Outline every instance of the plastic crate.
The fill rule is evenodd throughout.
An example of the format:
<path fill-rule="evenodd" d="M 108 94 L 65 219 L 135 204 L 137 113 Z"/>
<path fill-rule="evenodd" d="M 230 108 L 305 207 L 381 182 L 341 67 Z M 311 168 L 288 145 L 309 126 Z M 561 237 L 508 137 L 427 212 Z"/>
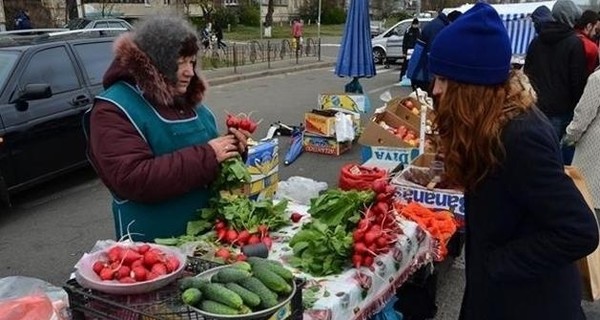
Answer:
<path fill-rule="evenodd" d="M 148 293 L 136 295 L 112 295 L 81 287 L 75 280 L 71 278 L 64 287 L 69 297 L 69 303 L 73 320 L 205 320 L 203 316 L 183 304 L 179 298 L 180 294 L 176 281 L 158 290 Z M 291 311 L 290 320 L 301 320 L 303 316 L 302 291 L 305 282 L 300 279 L 296 280 L 297 290 L 290 302 Z M 186 268 L 186 275 L 194 275 L 218 266 L 220 264 L 189 256 Z"/>

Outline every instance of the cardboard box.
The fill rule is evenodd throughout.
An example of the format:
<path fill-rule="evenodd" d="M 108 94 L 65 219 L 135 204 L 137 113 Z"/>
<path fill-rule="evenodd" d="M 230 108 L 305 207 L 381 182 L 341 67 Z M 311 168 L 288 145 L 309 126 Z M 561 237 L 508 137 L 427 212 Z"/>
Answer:
<path fill-rule="evenodd" d="M 304 151 L 308 152 L 325 154 L 338 156 L 351 149 L 352 145 L 352 141 L 344 142 L 337 142 L 336 137 L 327 137 L 308 133 L 304 133 L 303 138 L 303 145 Z"/>
<path fill-rule="evenodd" d="M 306 132 L 313 133 L 324 136 L 332 137 L 335 136 L 335 112 L 328 112 L 320 113 L 313 110 L 313 112 L 305 113 L 304 124 Z"/>
<path fill-rule="evenodd" d="M 397 97 L 388 102 L 385 109 L 417 128 L 420 129 L 420 120 L 421 122 L 420 113 L 421 103 L 417 99 L 410 97 Z M 419 112 L 412 111 L 407 108 L 403 105 L 407 100 L 411 101 L 418 111 Z M 429 111 L 426 116 L 428 121 L 432 123 L 434 119 L 434 113 Z"/>
<path fill-rule="evenodd" d="M 232 191 L 236 194 L 244 194 L 253 199 L 272 198 L 277 188 L 279 180 L 279 156 L 278 139 L 270 139 L 272 140 L 263 141 L 254 146 L 249 147 L 246 163 L 251 176 L 251 182 L 245 185 L 239 190 Z"/>
<path fill-rule="evenodd" d="M 415 201 L 431 209 L 446 210 L 453 212 L 457 220 L 464 222 L 464 195 L 461 190 L 436 188 L 430 189 L 407 180 L 400 174 L 393 178 L 391 183 L 396 189 L 396 196 L 407 201 Z M 407 166 L 403 171 L 408 170 L 412 167 L 428 168 L 435 155 L 433 154 L 423 154 L 416 158 L 411 165 Z"/>
<path fill-rule="evenodd" d="M 361 157 L 363 162 L 373 161 L 377 161 L 379 163 L 387 163 L 391 165 L 401 165 L 405 166 L 410 164 L 415 159 L 419 156 L 419 148 L 402 148 L 379 146 L 361 146 Z"/>
<path fill-rule="evenodd" d="M 418 148 L 418 146 L 411 145 L 399 138 L 382 127 L 378 122 L 383 121 L 390 126 L 396 128 L 404 125 L 408 129 L 414 131 L 418 138 L 419 130 L 407 122 L 399 118 L 387 110 L 382 113 L 374 115 L 373 121 L 369 121 L 361 135 L 358 141 L 361 145 L 368 146 L 380 146 L 400 148 Z"/>
<path fill-rule="evenodd" d="M 321 93 L 318 98 L 318 105 L 320 109 L 332 109 L 340 111 L 347 111 L 360 114 L 361 113 L 366 113 L 370 107 L 367 95 L 356 94 L 340 93 Z"/>

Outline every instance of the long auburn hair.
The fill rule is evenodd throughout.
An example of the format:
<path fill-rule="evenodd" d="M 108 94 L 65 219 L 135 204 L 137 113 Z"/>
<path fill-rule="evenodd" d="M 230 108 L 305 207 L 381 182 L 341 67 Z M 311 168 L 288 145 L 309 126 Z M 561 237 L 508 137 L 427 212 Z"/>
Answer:
<path fill-rule="evenodd" d="M 493 86 L 485 86 L 459 83 L 448 79 L 445 93 L 440 97 L 436 97 L 435 107 L 436 117 L 436 126 L 440 136 L 441 144 L 444 153 L 445 175 L 452 182 L 462 186 L 466 191 L 471 190 L 488 175 L 496 170 L 502 161 L 505 151 L 501 139 L 502 130 L 509 120 L 533 107 L 536 101 L 536 95 L 527 78 L 521 71 L 513 70 L 505 83 Z"/>

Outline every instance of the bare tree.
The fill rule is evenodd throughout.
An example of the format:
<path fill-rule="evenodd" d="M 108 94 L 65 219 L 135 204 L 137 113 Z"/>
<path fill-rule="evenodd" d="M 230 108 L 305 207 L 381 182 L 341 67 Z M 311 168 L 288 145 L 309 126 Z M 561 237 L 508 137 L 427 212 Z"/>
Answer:
<path fill-rule="evenodd" d="M 100 0 L 100 4 L 101 8 L 100 9 L 100 13 L 102 17 L 111 16 L 113 13 L 113 9 L 114 11 L 115 4 L 113 1 L 109 0 Z"/>
<path fill-rule="evenodd" d="M 209 21 L 212 13 L 214 12 L 214 8 L 212 0 L 178 0 L 177 3 L 178 7 L 180 4 L 183 8 L 184 12 L 189 17 L 191 13 L 191 6 L 195 5 L 201 7 L 203 17 L 205 21 Z"/>

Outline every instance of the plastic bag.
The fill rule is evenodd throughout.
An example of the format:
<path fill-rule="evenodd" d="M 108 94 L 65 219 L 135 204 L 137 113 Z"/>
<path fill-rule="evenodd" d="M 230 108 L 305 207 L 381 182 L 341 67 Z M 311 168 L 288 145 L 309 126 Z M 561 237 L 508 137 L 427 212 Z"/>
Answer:
<path fill-rule="evenodd" d="M 277 200 L 286 199 L 301 205 L 310 205 L 310 199 L 318 196 L 320 192 L 325 190 L 328 188 L 328 184 L 324 182 L 318 182 L 312 179 L 297 176 L 293 176 L 286 180 L 278 183 L 278 188 L 274 198 Z"/>
<path fill-rule="evenodd" d="M 394 296 L 383 308 L 382 310 L 381 310 L 372 317 L 373 320 L 402 320 L 403 318 L 402 314 L 401 314 L 394 309 L 395 304 L 398 299 Z"/>
<path fill-rule="evenodd" d="M 39 279 L 19 276 L 13 276 L 0 279 L 0 319 L 5 320 L 26 320 L 30 319 L 51 320 L 65 320 L 69 319 L 68 308 L 68 294 L 61 288 Z"/>
<path fill-rule="evenodd" d="M 355 137 L 355 131 L 353 125 L 352 119 L 350 114 L 346 114 L 342 112 L 338 112 L 335 116 L 335 128 L 336 138 L 337 142 L 353 141 Z"/>

